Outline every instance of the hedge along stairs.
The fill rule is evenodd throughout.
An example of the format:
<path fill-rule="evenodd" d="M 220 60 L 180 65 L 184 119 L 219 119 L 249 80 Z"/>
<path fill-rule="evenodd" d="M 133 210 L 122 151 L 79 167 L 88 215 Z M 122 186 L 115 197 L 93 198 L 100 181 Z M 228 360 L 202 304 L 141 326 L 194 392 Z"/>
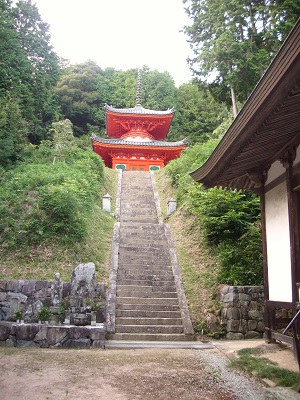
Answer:
<path fill-rule="evenodd" d="M 160 209 L 153 173 L 120 171 L 119 175 L 116 213 L 117 221 L 115 227 L 112 251 L 110 286 L 108 297 L 107 327 L 109 340 L 126 341 L 187 341 L 194 340 L 193 328 L 190 320 L 184 292 L 181 283 L 180 274 L 175 251 L 169 228 L 159 219 Z"/>

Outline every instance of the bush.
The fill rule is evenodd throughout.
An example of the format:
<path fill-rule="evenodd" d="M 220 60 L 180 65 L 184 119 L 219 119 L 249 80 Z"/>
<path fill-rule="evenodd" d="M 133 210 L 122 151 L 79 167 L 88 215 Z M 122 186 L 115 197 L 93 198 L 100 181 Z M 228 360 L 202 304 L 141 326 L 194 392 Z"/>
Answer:
<path fill-rule="evenodd" d="M 263 285 L 262 251 L 262 244 L 260 224 L 256 223 L 248 226 L 246 233 L 239 238 L 237 242 L 233 243 L 229 242 L 223 242 L 218 245 L 218 254 L 220 265 L 220 270 L 219 281 L 229 285 Z"/>
<path fill-rule="evenodd" d="M 90 150 L 83 150 L 75 147 L 66 149 L 63 162 L 57 162 L 53 164 L 53 152 L 49 143 L 45 142 L 33 152 L 31 147 L 29 152 L 32 156 L 33 161 L 25 157 L 23 162 L 12 170 L 2 174 L 0 190 L 0 243 L 7 248 L 13 248 L 23 243 L 32 244 L 37 244 L 47 239 L 53 240 L 76 241 L 81 240 L 86 231 L 85 220 L 87 213 L 91 210 L 93 205 L 98 198 L 102 182 L 104 166 L 101 158 Z"/>
<path fill-rule="evenodd" d="M 217 245 L 223 241 L 236 240 L 242 236 L 247 230 L 249 226 L 259 218 L 260 212 L 260 205 L 258 196 L 248 192 L 225 189 L 214 188 L 202 191 L 200 185 L 194 185 L 189 191 L 189 210 L 199 218 L 205 236 L 210 244 Z"/>
<path fill-rule="evenodd" d="M 173 161 L 167 165 L 166 170 L 171 179 L 171 185 L 177 189 L 177 200 L 180 205 L 184 205 L 190 214 L 196 216 L 202 234 L 211 250 L 216 251 L 220 266 L 219 283 L 225 283 L 233 285 L 260 285 L 263 281 L 261 234 L 259 225 L 260 213 L 260 204 L 259 197 L 249 192 L 216 188 L 202 190 L 200 185 L 195 183 L 188 173 L 200 166 L 209 156 L 218 142 L 218 139 L 212 139 L 207 142 L 186 149 L 180 158 Z"/>

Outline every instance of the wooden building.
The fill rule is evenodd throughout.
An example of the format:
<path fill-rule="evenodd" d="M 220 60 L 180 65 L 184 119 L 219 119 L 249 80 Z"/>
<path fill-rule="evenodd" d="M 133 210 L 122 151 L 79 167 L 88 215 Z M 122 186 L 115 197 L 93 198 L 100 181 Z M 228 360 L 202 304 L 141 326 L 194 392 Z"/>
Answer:
<path fill-rule="evenodd" d="M 143 171 L 156 170 L 160 169 L 169 162 L 174 159 L 180 157 L 181 153 L 186 147 L 188 141 L 184 140 L 177 142 L 165 142 L 175 111 L 173 108 L 165 111 L 157 111 L 144 108 L 141 105 L 141 80 L 139 75 L 138 82 L 138 88 L 136 106 L 132 108 L 118 109 L 105 104 L 106 120 L 106 133 L 108 138 L 101 138 L 92 134 L 92 142 L 93 150 L 101 156 L 106 166 L 110 168 Z"/>
<path fill-rule="evenodd" d="M 235 189 L 247 189 L 260 195 L 261 201 L 264 271 L 266 336 L 268 341 L 276 339 L 292 341 L 279 331 L 276 316 L 276 309 L 289 309 L 292 315 L 296 315 L 299 302 L 300 274 L 300 109 L 300 22 L 298 21 L 266 72 L 259 82 L 236 118 L 206 163 L 190 174 L 196 182 L 202 182 L 204 188 L 219 186 Z"/>

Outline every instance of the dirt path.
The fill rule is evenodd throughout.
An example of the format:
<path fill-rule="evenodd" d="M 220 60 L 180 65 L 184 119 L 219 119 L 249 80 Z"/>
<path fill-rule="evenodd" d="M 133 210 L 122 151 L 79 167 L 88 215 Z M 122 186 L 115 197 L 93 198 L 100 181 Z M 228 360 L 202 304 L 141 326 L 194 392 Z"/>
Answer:
<path fill-rule="evenodd" d="M 245 393 L 241 383 L 245 378 L 235 372 L 235 376 L 226 374 L 225 357 L 217 349 L 211 350 L 173 350 L 158 349 L 136 350 L 107 350 L 103 351 L 81 350 L 0 348 L 0 376 L 1 400 L 23 400 L 66 399 L 79 400 L 83 399 L 112 400 L 192 400 L 196 399 L 209 400 L 229 400 L 250 399 L 257 400 L 262 399 L 263 388 L 258 382 L 246 380 L 246 388 L 252 387 L 252 392 Z M 211 359 L 215 365 L 210 364 Z"/>

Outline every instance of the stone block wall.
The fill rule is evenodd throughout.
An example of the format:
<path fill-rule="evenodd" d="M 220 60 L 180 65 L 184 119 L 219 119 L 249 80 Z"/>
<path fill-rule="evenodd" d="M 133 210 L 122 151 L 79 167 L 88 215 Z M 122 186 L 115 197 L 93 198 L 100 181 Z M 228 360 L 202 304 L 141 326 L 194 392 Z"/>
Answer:
<path fill-rule="evenodd" d="M 15 321 L 14 313 L 17 308 L 22 310 L 25 322 L 37 322 L 37 311 L 41 305 L 51 306 L 51 286 L 53 281 L 21 280 L 0 280 L 0 320 L 9 321 Z M 71 283 L 67 282 L 62 282 L 62 298 L 66 297 L 70 294 L 71 288 Z M 97 296 L 98 295 L 105 299 L 106 295 L 106 288 L 104 284 L 98 283 L 96 287 Z M 97 322 L 105 322 L 105 303 L 103 307 L 97 314 Z"/>
<path fill-rule="evenodd" d="M 264 318 L 264 290 L 262 286 L 228 286 L 224 285 L 219 289 L 218 298 L 222 307 L 222 319 L 227 332 L 226 339 L 250 339 L 262 337 L 265 329 Z"/>
<path fill-rule="evenodd" d="M 54 348 L 83 348 L 87 349 L 92 348 L 98 348 L 103 349 L 105 346 L 105 339 L 106 331 L 104 325 L 100 323 L 98 327 L 86 326 L 75 326 L 67 325 L 53 326 L 42 324 L 36 324 L 32 323 L 28 324 L 21 324 L 5 321 L 0 321 L 0 346 L 27 347 Z"/>

